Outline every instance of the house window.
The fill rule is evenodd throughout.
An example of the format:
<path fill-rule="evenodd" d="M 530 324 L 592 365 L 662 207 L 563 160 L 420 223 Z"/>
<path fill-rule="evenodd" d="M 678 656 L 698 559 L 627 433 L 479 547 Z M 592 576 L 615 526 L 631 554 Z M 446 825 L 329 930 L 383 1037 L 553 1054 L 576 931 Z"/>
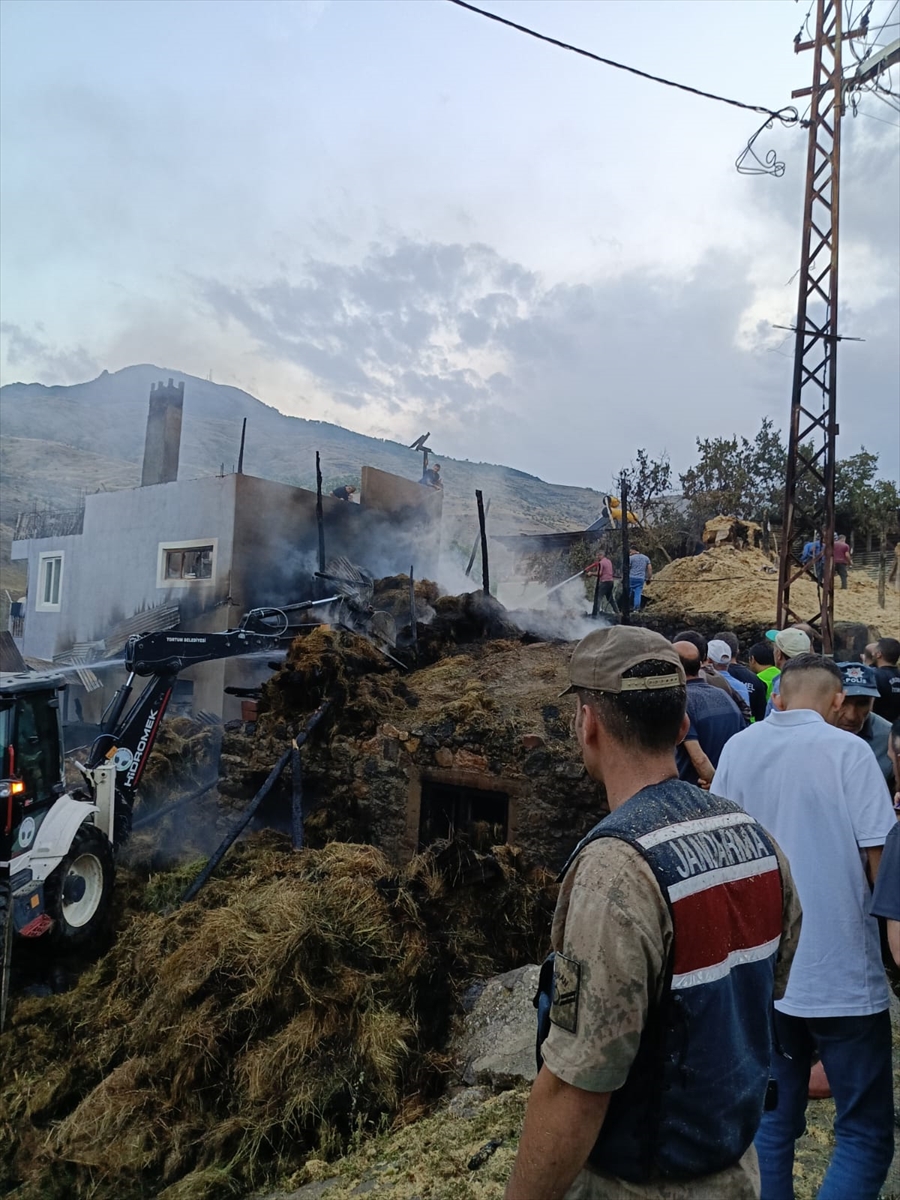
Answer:
<path fill-rule="evenodd" d="M 159 543 L 158 587 L 178 587 L 213 582 L 215 574 L 216 541 L 215 539 L 184 542 Z"/>
<path fill-rule="evenodd" d="M 174 550 L 166 550 L 165 575 L 166 580 L 176 580 L 209 579 L 212 575 L 212 561 L 213 547 L 209 545 L 194 549 Z"/>
<path fill-rule="evenodd" d="M 62 553 L 42 553 L 39 558 L 38 591 L 36 601 L 36 611 L 60 611 L 60 603 L 63 557 Z"/>

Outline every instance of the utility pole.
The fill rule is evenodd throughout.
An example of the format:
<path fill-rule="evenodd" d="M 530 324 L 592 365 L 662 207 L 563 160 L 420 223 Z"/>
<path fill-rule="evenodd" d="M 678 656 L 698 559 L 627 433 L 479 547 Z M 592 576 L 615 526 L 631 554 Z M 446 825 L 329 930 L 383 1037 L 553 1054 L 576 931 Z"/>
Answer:
<path fill-rule="evenodd" d="M 629 488 L 627 475 L 623 472 L 620 479 L 621 524 L 622 536 L 622 578 L 623 582 L 621 612 L 621 623 L 628 626 L 631 622 L 632 600 L 630 585 L 630 545 L 628 519 Z"/>
<path fill-rule="evenodd" d="M 818 627 L 825 654 L 833 653 L 835 446 L 839 429 L 836 412 L 836 349 L 841 336 L 838 332 L 838 269 L 840 132 L 843 109 L 842 41 L 865 34 L 865 29 L 842 33 L 842 0 L 817 0 L 815 39 L 809 42 L 795 41 L 795 52 L 813 50 L 813 86 L 792 92 L 793 98 L 810 95 L 809 131 L 790 426 L 779 570 L 777 626 L 803 621 Z M 800 612 L 791 597 L 792 584 L 808 572 L 795 553 L 795 542 L 800 536 L 821 537 L 824 565 L 820 606 L 816 613 Z"/>

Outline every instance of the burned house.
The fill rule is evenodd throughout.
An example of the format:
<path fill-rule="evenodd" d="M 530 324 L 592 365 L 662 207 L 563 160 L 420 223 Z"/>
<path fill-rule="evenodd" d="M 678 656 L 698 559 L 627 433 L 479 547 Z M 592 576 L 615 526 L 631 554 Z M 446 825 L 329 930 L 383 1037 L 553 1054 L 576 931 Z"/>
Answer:
<path fill-rule="evenodd" d="M 287 744 L 323 700 L 332 700 L 331 712 L 304 749 L 303 802 L 310 845 L 336 840 L 376 844 L 394 863 L 404 863 L 429 844 L 461 834 L 477 851 L 507 843 L 521 847 L 530 860 L 558 869 L 576 842 L 607 810 L 602 792 L 585 772 L 571 726 L 572 705 L 558 694 L 566 687 L 569 644 L 523 640 L 514 628 L 496 628 L 501 637 L 480 636 L 454 643 L 428 638 L 432 627 L 453 628 L 450 612 L 470 607 L 470 597 L 438 597 L 433 625 L 421 627 L 427 664 L 405 674 L 377 653 L 360 637 L 322 627 L 295 641 L 284 665 L 264 686 L 257 723 L 227 730 L 222 748 L 219 789 L 222 802 L 239 808 L 252 797 Z M 276 825 L 290 810 L 290 798 L 284 791 L 274 798 L 266 819 Z"/>
<path fill-rule="evenodd" d="M 65 703 L 68 721 L 96 722 L 122 674 L 118 660 L 130 634 L 175 628 L 200 632 L 234 628 L 248 609 L 307 601 L 315 596 L 319 543 L 316 492 L 238 472 L 190 479 L 178 478 L 184 385 L 170 382 L 152 388 L 140 488 L 90 494 L 78 512 L 20 514 L 11 558 L 28 562 L 28 592 L 12 632 L 18 649 L 30 664 L 74 667 Z M 380 574 L 407 569 L 413 561 L 423 575 L 432 568 L 440 549 L 441 492 L 363 465 L 360 504 L 348 503 L 325 494 L 322 499 L 325 546 L 329 556 L 341 555 Z M 175 685 L 174 711 L 213 713 L 227 719 L 239 715 L 241 702 L 225 689 L 255 687 L 270 672 L 265 657 L 212 662 L 184 672 Z"/>

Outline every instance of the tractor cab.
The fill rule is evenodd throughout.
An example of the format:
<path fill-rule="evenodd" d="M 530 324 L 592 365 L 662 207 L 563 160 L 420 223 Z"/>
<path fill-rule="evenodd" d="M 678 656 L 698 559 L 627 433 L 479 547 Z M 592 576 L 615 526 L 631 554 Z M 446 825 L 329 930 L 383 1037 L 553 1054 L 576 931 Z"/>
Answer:
<path fill-rule="evenodd" d="M 65 791 L 64 776 L 64 753 L 60 718 L 59 691 L 67 685 L 61 675 L 17 673 L 0 675 L 0 860 L 8 861 L 29 848 L 40 824 L 52 806 Z"/>

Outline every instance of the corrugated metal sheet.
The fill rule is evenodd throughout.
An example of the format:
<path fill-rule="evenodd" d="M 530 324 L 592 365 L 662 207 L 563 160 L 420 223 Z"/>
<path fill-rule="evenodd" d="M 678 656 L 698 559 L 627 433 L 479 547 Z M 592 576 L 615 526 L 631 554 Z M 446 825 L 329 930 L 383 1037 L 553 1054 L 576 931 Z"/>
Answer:
<path fill-rule="evenodd" d="M 162 605 L 146 609 L 121 622 L 105 639 L 105 655 L 111 657 L 121 653 L 132 635 L 170 630 L 180 625 L 180 608 L 176 605 Z"/>
<path fill-rule="evenodd" d="M 9 631 L 0 631 L 0 672 L 20 673 L 26 669 L 26 665 Z"/>
<path fill-rule="evenodd" d="M 91 643 L 76 643 L 70 651 L 54 656 L 52 665 L 56 668 L 71 668 L 77 676 L 80 683 L 88 693 L 101 689 L 102 684 L 92 669 L 83 665 L 89 662 L 95 662 L 104 657 L 104 643 Z"/>
<path fill-rule="evenodd" d="M 53 673 L 55 669 L 52 661 L 30 656 L 23 656 L 26 666 L 31 670 L 40 673 Z"/>

